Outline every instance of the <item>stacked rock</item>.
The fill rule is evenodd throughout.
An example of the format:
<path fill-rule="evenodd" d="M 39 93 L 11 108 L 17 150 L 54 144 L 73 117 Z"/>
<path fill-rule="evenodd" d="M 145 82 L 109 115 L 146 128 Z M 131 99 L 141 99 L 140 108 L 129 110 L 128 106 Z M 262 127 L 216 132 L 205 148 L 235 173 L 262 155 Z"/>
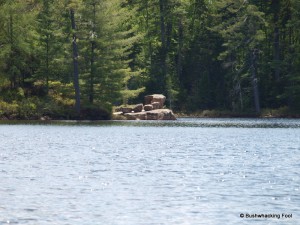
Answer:
<path fill-rule="evenodd" d="M 152 94 L 154 95 L 149 95 L 145 96 L 145 105 L 141 104 L 137 104 L 136 106 L 132 107 L 121 107 L 116 109 L 116 113 L 113 114 L 117 115 L 123 115 L 128 120 L 176 120 L 176 118 L 172 111 L 172 110 L 164 108 L 164 106 L 166 98 L 164 95 L 160 94 Z"/>
<path fill-rule="evenodd" d="M 164 95 L 160 94 L 152 94 L 154 95 L 149 95 L 145 96 L 145 106 L 147 105 L 151 105 L 153 106 L 153 110 L 157 109 L 161 109 L 165 106 L 164 105 L 166 98 Z"/>

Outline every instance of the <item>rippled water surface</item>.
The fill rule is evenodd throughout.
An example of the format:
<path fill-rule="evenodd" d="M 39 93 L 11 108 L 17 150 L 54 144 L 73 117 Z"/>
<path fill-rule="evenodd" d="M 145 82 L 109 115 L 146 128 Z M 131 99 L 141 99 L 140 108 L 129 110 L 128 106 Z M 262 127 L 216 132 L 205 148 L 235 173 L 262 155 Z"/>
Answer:
<path fill-rule="evenodd" d="M 34 224 L 41 225 L 48 224 L 93 225 L 97 224 L 114 225 L 199 224 L 207 225 L 246 224 L 300 224 L 300 120 L 288 120 L 278 119 L 264 120 L 242 119 L 182 119 L 174 122 L 81 122 L 13 123 L 0 125 L 0 224 Z M 246 218 L 256 214 L 268 214 L 269 218 Z M 283 214 L 292 214 L 292 218 L 281 218 Z"/>

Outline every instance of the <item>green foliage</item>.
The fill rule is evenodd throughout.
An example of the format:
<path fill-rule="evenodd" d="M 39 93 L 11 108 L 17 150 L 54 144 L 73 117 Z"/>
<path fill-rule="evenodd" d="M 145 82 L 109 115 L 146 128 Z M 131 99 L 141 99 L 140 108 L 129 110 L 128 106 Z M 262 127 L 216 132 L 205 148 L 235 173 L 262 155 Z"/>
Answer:
<path fill-rule="evenodd" d="M 130 99 L 134 98 L 144 90 L 141 83 L 142 71 L 137 64 L 133 64 L 135 57 L 134 48 L 136 44 L 142 37 L 139 33 L 136 27 L 129 23 L 134 18 L 135 12 L 134 8 L 129 9 L 124 7 L 125 2 L 120 0 L 98 2 L 98 1 L 91 0 L 84 2 L 84 6 L 80 12 L 82 15 L 82 19 L 79 23 L 84 29 L 78 32 L 81 40 L 80 44 L 81 53 L 85 57 L 81 59 L 83 64 L 82 69 L 83 73 L 82 78 L 83 99 L 92 103 L 106 105 L 110 105 L 115 102 L 125 101 L 126 102 Z"/>
<path fill-rule="evenodd" d="M 0 26 L 1 30 L 0 35 L 0 45 L 1 49 L 0 54 L 0 76 L 8 79 L 12 88 L 17 88 L 24 85 L 24 80 L 28 75 L 28 69 L 27 64 L 31 56 L 30 43 L 34 35 L 32 31 L 33 26 L 34 22 L 35 13 L 34 6 L 29 6 L 27 1 L 4 1 L 0 8 Z"/>
<path fill-rule="evenodd" d="M 16 118 L 18 113 L 18 104 L 16 102 L 10 103 L 4 102 L 6 101 L 1 100 L 0 103 L 0 116 L 1 120 L 3 118 Z"/>
<path fill-rule="evenodd" d="M 219 58 L 223 63 L 225 68 L 227 68 L 226 75 L 228 77 L 226 80 L 230 89 L 230 100 L 233 110 L 243 111 L 244 110 L 251 110 L 253 104 L 251 104 L 252 95 L 251 88 L 253 88 L 256 95 L 258 95 L 257 90 L 253 85 L 254 81 L 257 84 L 260 78 L 257 75 L 257 61 L 253 62 L 253 58 L 259 56 L 261 52 L 263 42 L 265 38 L 263 30 L 266 26 L 263 13 L 259 11 L 257 7 L 245 1 L 239 0 L 241 1 L 220 1 L 219 3 L 224 13 L 215 15 L 219 20 L 219 24 L 212 29 L 220 34 L 224 41 L 223 42 L 224 51 L 220 53 Z M 252 73 L 255 69 L 255 74 Z"/>
<path fill-rule="evenodd" d="M 54 118 L 76 118 L 74 112 L 75 99 L 72 48 L 75 33 L 79 55 L 75 59 L 79 66 L 79 83 L 81 96 L 82 112 L 77 118 L 109 118 L 113 106 L 120 104 L 133 104 L 141 101 L 144 94 L 162 93 L 166 95 L 168 107 L 178 111 L 199 111 L 212 117 L 219 111 L 234 111 L 238 115 L 252 113 L 258 107 L 270 109 L 283 109 L 297 113 L 300 109 L 300 33 L 298 28 L 300 24 L 300 4 L 298 0 L 269 1 L 257 0 L 220 0 L 216 1 L 204 0 L 133 0 L 129 1 L 125 0 L 41 0 L 37 1 L 25 0 L 7 1 L 0 1 L 0 117 L 29 119 L 47 116 Z M 71 27 L 70 9 L 75 12 L 76 30 Z"/>
<path fill-rule="evenodd" d="M 38 67 L 34 74 L 34 80 L 43 80 L 48 92 L 49 85 L 49 81 L 57 79 L 62 80 L 64 79 L 61 76 L 62 72 L 66 70 L 65 65 L 63 65 L 69 62 L 64 58 L 64 49 L 65 41 L 63 38 L 63 30 L 60 23 L 67 23 L 62 19 L 56 19 L 62 16 L 58 14 L 60 13 L 57 9 L 59 2 L 58 0 L 43 0 L 40 4 L 40 10 L 37 16 L 36 31 L 35 50 L 35 54 L 38 59 Z"/>

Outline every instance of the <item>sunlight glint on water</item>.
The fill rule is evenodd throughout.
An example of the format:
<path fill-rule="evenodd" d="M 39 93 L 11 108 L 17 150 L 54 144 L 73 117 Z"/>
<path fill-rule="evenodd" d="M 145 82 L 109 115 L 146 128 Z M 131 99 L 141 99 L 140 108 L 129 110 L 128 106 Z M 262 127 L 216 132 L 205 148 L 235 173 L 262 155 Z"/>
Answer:
<path fill-rule="evenodd" d="M 300 199 L 299 195 L 300 177 L 300 136 L 299 121 L 287 120 L 262 121 L 267 128 L 250 128 L 252 124 L 262 124 L 258 121 L 222 120 L 185 119 L 172 123 L 154 123 L 143 126 L 136 124 L 108 124 L 52 125 L 0 125 L 0 224 L 93 224 L 206 224 L 300 224 Z M 293 219 L 271 219 L 240 218 L 240 213 L 259 214 L 293 214 Z M 226 123 L 230 126 L 211 127 L 211 125 Z M 272 128 L 274 124 L 284 124 L 283 128 Z"/>

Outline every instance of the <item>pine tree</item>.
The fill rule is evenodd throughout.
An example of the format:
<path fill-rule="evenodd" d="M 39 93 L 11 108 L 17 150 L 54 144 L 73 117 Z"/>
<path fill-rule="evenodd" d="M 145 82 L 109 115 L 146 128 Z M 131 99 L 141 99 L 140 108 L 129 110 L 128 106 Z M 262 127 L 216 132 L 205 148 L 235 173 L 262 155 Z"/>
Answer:
<path fill-rule="evenodd" d="M 79 34 L 83 42 L 84 62 L 83 71 L 84 69 L 84 90 L 86 98 L 89 102 L 110 107 L 112 102 L 122 102 L 126 104 L 128 100 L 134 98 L 145 89 L 140 85 L 141 70 L 135 62 L 138 53 L 134 52 L 136 44 L 142 37 L 139 33 L 136 26 L 130 23 L 134 18 L 136 12 L 134 7 L 127 7 L 126 2 L 118 0 L 100 2 L 92 0 L 84 2 L 84 6 L 81 11 L 82 15 L 81 26 L 84 30 Z"/>
<path fill-rule="evenodd" d="M 49 87 L 49 81 L 56 79 L 62 79 L 61 74 L 64 70 L 60 64 L 63 47 L 66 44 L 62 36 L 61 20 L 57 19 L 61 17 L 60 12 L 56 10 L 56 7 L 61 4 L 58 0 L 43 0 L 40 4 L 40 10 L 37 16 L 37 20 L 36 29 L 37 34 L 36 47 L 37 47 L 36 56 L 39 60 L 39 67 L 35 74 L 34 79 L 37 81 L 42 79 L 45 84 L 46 89 L 46 93 L 48 93 Z"/>
<path fill-rule="evenodd" d="M 29 71 L 30 69 L 27 65 L 27 60 L 29 60 L 31 55 L 30 42 L 33 36 L 32 31 L 32 26 L 35 14 L 34 5 L 29 4 L 27 1 L 16 1 L 12 2 L 8 1 L 3 1 L 0 10 L 1 29 L 2 31 L 0 35 L 1 50 L 0 55 L 0 61 L 2 69 L 0 73 L 2 72 L 2 77 L 8 80 L 10 84 L 10 88 L 13 89 L 24 86 L 25 79 L 29 76 Z"/>
<path fill-rule="evenodd" d="M 300 108 L 300 54 L 299 56 L 300 48 L 300 38 L 299 40 L 300 34 L 299 29 L 297 29 L 300 25 L 300 2 L 296 0 L 292 0 L 290 3 L 291 15 L 290 19 L 287 24 L 288 32 L 288 42 L 289 44 L 287 49 L 286 58 L 286 63 L 288 70 L 287 75 L 287 79 L 288 83 L 286 87 L 284 96 L 287 100 L 288 105 L 294 110 L 299 112 Z"/>
<path fill-rule="evenodd" d="M 76 19 L 77 11 L 79 10 L 82 3 L 80 0 L 68 0 L 66 3 L 66 8 L 69 12 L 69 16 L 71 28 L 72 36 L 72 45 L 73 71 L 73 81 L 75 93 L 75 108 L 77 115 L 79 115 L 81 110 L 81 99 L 80 95 L 79 72 L 79 54 L 77 42 L 78 42 L 77 37 L 77 30 Z"/>
<path fill-rule="evenodd" d="M 227 67 L 230 67 L 228 80 L 232 86 L 232 103 L 234 108 L 242 110 L 249 109 L 249 105 L 254 105 L 256 113 L 260 113 L 260 100 L 258 88 L 259 79 L 258 72 L 258 64 L 259 66 L 258 58 L 264 37 L 263 31 L 260 29 L 266 25 L 262 14 L 255 5 L 252 5 L 245 1 L 235 1 L 231 2 L 223 1 L 220 10 L 222 13 L 220 19 L 224 21 L 214 28 L 220 32 L 220 33 L 224 39 L 224 47 L 227 49 L 220 55 L 220 59 L 222 59 Z M 251 95 L 254 100 L 254 104 L 249 103 Z M 249 89 L 252 85 L 252 95 Z"/>
<path fill-rule="evenodd" d="M 189 1 L 186 7 L 185 18 L 185 35 L 185 51 L 183 63 L 183 73 L 179 76 L 182 89 L 181 100 L 186 103 L 182 107 L 186 110 L 210 109 L 216 107 L 223 107 L 224 101 L 225 103 L 223 90 L 224 90 L 223 79 L 220 66 L 220 62 L 216 59 L 222 48 L 220 34 L 214 32 L 209 28 L 215 25 L 213 23 L 216 19 L 212 17 L 213 9 L 211 4 L 204 0 Z"/>

